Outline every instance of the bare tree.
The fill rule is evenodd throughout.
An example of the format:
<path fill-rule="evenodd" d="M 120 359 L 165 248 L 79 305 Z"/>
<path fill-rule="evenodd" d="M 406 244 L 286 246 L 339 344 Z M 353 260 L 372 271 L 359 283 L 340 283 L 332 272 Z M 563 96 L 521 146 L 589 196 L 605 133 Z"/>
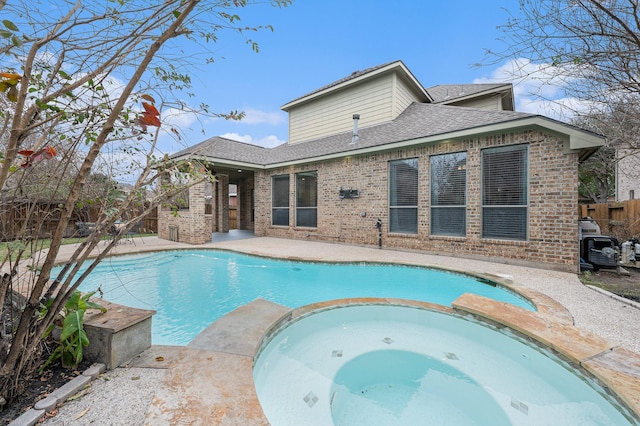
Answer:
<path fill-rule="evenodd" d="M 637 0 L 519 0 L 519 12 L 510 14 L 506 24 L 499 28 L 505 36 L 501 39 L 505 46 L 504 50 L 489 50 L 485 62 L 494 64 L 508 60 L 525 59 L 517 63 L 524 65 L 519 69 L 513 69 L 523 75 L 535 73 L 535 78 L 557 85 L 562 85 L 567 95 L 582 100 L 608 105 L 613 97 L 635 95 L 640 95 L 640 77 L 638 73 L 640 57 L 640 20 Z M 528 63 L 533 63 L 538 66 L 526 69 Z"/>
<path fill-rule="evenodd" d="M 639 155 L 640 149 L 637 128 L 640 118 L 640 20 L 638 0 L 519 0 L 519 11 L 510 14 L 506 24 L 500 27 L 503 34 L 504 50 L 490 50 L 484 63 L 493 64 L 509 61 L 512 76 L 518 79 L 530 78 L 538 81 L 539 92 L 529 94 L 557 105 L 574 124 L 582 125 L 607 137 L 607 145 L 600 154 L 581 167 L 581 189 L 591 191 L 590 197 L 594 200 L 605 200 L 613 194 L 614 176 L 617 162 L 625 161 L 625 157 Z M 564 94 L 561 100 L 547 98 L 546 89 L 549 85 L 561 88 Z"/>
<path fill-rule="evenodd" d="M 581 127 L 607 136 L 607 142 L 602 148 L 587 160 L 580 164 L 580 190 L 581 196 L 591 202 L 600 203 L 606 202 L 616 195 L 616 175 L 619 180 L 623 178 L 636 181 L 640 180 L 640 168 L 633 160 L 640 151 L 640 105 L 630 102 L 612 101 L 606 111 L 594 112 L 575 117 L 572 123 Z M 636 167 L 624 167 L 630 164 Z"/>
<path fill-rule="evenodd" d="M 81 282 L 115 245 L 120 236 L 165 199 L 183 190 L 185 186 L 169 184 L 170 179 L 162 179 L 163 184 L 156 185 L 163 175 L 174 173 L 188 174 L 190 184 L 212 178 L 205 164 L 192 161 L 170 165 L 157 147 L 159 130 L 162 126 L 161 110 L 168 105 L 189 108 L 180 98 L 190 88 L 189 59 L 181 57 L 171 45 L 177 39 L 203 47 L 206 42 L 215 42 L 224 30 L 245 34 L 261 28 L 242 25 L 236 11 L 253 3 L 248 0 L 168 0 L 160 2 L 127 1 L 107 2 L 61 1 L 35 7 L 28 1 L 0 2 L 3 18 L 0 29 L 0 52 L 5 55 L 0 73 L 0 141 L 2 145 L 0 175 L 3 208 L 19 201 L 19 195 L 36 187 L 35 183 L 47 176 L 46 167 L 55 169 L 51 176 L 68 176 L 72 178 L 51 182 L 54 188 L 44 195 L 52 200 L 64 195 L 56 210 L 56 224 L 51 232 L 49 249 L 28 260 L 24 259 L 25 247 L 40 237 L 45 218 L 35 218 L 22 228 L 9 256 L 0 260 L 0 299 L 17 290 L 27 297 L 17 325 L 0 336 L 0 408 L 18 395 L 24 378 L 32 372 L 43 335 Z M 83 199 L 83 188 L 105 152 L 120 152 L 120 158 L 137 159 L 135 184 L 130 192 L 113 192 L 99 198 L 100 215 L 93 232 L 77 248 L 55 278 L 51 273 L 73 211 Z M 99 245 L 113 224 L 141 200 L 141 194 L 150 186 L 156 186 L 155 196 L 145 204 L 139 216 L 128 219 L 117 237 Z M 242 113 L 215 114 L 201 104 L 196 112 L 232 119 L 240 118 Z M 270 0 L 271 5 L 287 6 L 292 0 Z M 257 51 L 257 43 L 246 37 L 251 48 Z M 89 267 L 81 269 L 86 260 Z"/>

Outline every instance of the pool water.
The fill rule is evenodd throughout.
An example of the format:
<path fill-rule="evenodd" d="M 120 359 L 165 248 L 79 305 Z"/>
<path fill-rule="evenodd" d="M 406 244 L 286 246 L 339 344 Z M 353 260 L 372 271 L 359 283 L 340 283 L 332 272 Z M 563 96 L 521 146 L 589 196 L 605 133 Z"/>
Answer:
<path fill-rule="evenodd" d="M 347 425 L 351 426 L 436 425 L 622 425 L 637 424 L 630 413 L 593 381 L 551 353 L 517 337 L 513 333 L 451 314 L 403 306 L 369 304 L 340 306 L 313 312 L 288 324 L 284 322 L 264 341 L 254 360 L 254 379 L 257 395 L 270 425 Z"/>
<path fill-rule="evenodd" d="M 102 261 L 79 288 L 83 291 L 101 290 L 103 298 L 111 302 L 138 308 L 157 310 L 152 322 L 152 344 L 185 345 L 211 323 L 240 306 L 260 298 L 292 308 L 326 300 L 367 297 L 410 299 L 435 303 L 448 306 L 463 293 L 473 293 L 533 310 L 530 303 L 515 293 L 477 280 L 472 277 L 428 268 L 364 263 L 319 263 L 281 260 L 216 250 L 191 250 L 158 252 L 108 258 Z"/>

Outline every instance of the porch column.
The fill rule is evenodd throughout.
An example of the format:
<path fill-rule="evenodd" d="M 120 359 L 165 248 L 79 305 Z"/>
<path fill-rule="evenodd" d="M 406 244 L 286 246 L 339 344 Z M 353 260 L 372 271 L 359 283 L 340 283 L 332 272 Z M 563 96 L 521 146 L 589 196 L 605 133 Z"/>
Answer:
<path fill-rule="evenodd" d="M 189 188 L 189 207 L 188 214 L 186 216 L 188 224 L 185 230 L 187 231 L 187 235 L 182 234 L 180 240 L 192 244 L 202 244 L 210 241 L 211 235 L 210 226 L 207 226 L 205 215 L 205 182 L 200 182 L 200 183 L 193 185 Z"/>
<path fill-rule="evenodd" d="M 216 213 L 218 216 L 217 220 L 218 226 L 218 232 L 229 232 L 229 180 L 228 175 L 217 174 L 216 177 L 216 185 L 217 189 L 216 194 L 217 198 L 216 203 Z"/>
<path fill-rule="evenodd" d="M 253 197 L 254 195 L 254 175 L 252 171 L 250 176 L 241 180 L 238 184 L 239 215 L 239 229 L 246 230 L 254 230 L 254 225 L 253 215 L 254 203 Z"/>
<path fill-rule="evenodd" d="M 166 240 L 179 241 L 180 232 L 179 231 L 181 220 L 172 214 L 174 213 L 168 205 L 163 204 L 158 207 L 158 223 L 157 227 L 158 233 L 158 237 Z M 171 180 L 169 174 L 165 172 L 158 172 L 162 174 L 158 183 L 159 188 L 171 186 Z"/>

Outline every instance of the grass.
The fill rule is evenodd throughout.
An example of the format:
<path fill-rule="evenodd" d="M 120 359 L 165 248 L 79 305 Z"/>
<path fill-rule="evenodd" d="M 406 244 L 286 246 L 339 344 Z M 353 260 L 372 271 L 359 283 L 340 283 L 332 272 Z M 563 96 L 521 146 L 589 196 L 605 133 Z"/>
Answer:
<path fill-rule="evenodd" d="M 20 240 L 5 242 L 0 242 L 0 262 L 1 262 L 11 255 L 13 260 L 20 249 L 24 247 L 25 251 L 21 259 L 26 259 L 30 258 L 33 252 L 36 252 L 50 247 L 51 241 L 50 239 L 39 239 L 31 242 L 18 241 Z M 82 237 L 78 237 L 74 238 L 63 238 L 62 245 L 74 244 L 82 242 L 86 239 Z M 155 236 L 155 233 L 148 233 L 146 234 L 136 234 L 135 237 Z M 105 240 L 110 237 L 104 236 Z"/>
<path fill-rule="evenodd" d="M 3 260 L 9 257 L 13 260 L 20 249 L 24 248 L 24 252 L 22 256 L 22 259 L 30 258 L 33 252 L 36 252 L 50 247 L 51 241 L 50 239 L 40 239 L 30 242 L 26 242 L 18 240 L 14 241 L 0 243 L 0 259 Z M 79 243 L 85 240 L 85 238 L 66 238 L 62 240 L 62 245 Z"/>
<path fill-rule="evenodd" d="M 591 285 L 599 287 L 605 286 L 605 284 L 600 281 L 595 277 L 593 273 L 589 271 L 586 271 L 578 275 L 579 278 L 582 283 L 586 285 Z"/>
<path fill-rule="evenodd" d="M 640 280 L 637 279 L 640 277 L 637 272 L 631 271 L 631 275 L 628 277 L 611 272 L 605 273 L 593 273 L 588 271 L 578 275 L 583 284 L 597 287 L 614 294 L 636 301 L 640 301 Z"/>

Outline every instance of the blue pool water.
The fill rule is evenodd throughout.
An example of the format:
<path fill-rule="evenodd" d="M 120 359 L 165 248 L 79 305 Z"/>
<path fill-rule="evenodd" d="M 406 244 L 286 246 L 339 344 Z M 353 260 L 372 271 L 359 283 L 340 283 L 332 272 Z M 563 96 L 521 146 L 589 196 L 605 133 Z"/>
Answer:
<path fill-rule="evenodd" d="M 594 381 L 552 353 L 536 346 L 506 330 L 446 313 L 393 305 L 350 305 L 317 310 L 291 322 L 284 321 L 263 341 L 254 361 L 254 384 L 263 410 L 271 425 L 339 425 L 360 426 L 429 425 L 606 425 L 617 426 L 638 424 L 631 414 Z"/>
<path fill-rule="evenodd" d="M 185 345 L 211 323 L 240 306 L 260 298 L 292 308 L 321 301 L 357 297 L 400 298 L 431 302 L 447 306 L 464 293 L 473 293 L 530 309 L 534 309 L 525 299 L 511 292 L 479 281 L 469 276 L 424 268 L 403 266 L 357 263 L 342 264 L 289 261 L 251 256 L 232 252 L 208 250 L 158 252 L 107 258 L 94 270 L 79 289 L 83 291 L 101 290 L 105 299 L 118 304 L 157 311 L 153 319 L 152 340 L 154 344 Z"/>

